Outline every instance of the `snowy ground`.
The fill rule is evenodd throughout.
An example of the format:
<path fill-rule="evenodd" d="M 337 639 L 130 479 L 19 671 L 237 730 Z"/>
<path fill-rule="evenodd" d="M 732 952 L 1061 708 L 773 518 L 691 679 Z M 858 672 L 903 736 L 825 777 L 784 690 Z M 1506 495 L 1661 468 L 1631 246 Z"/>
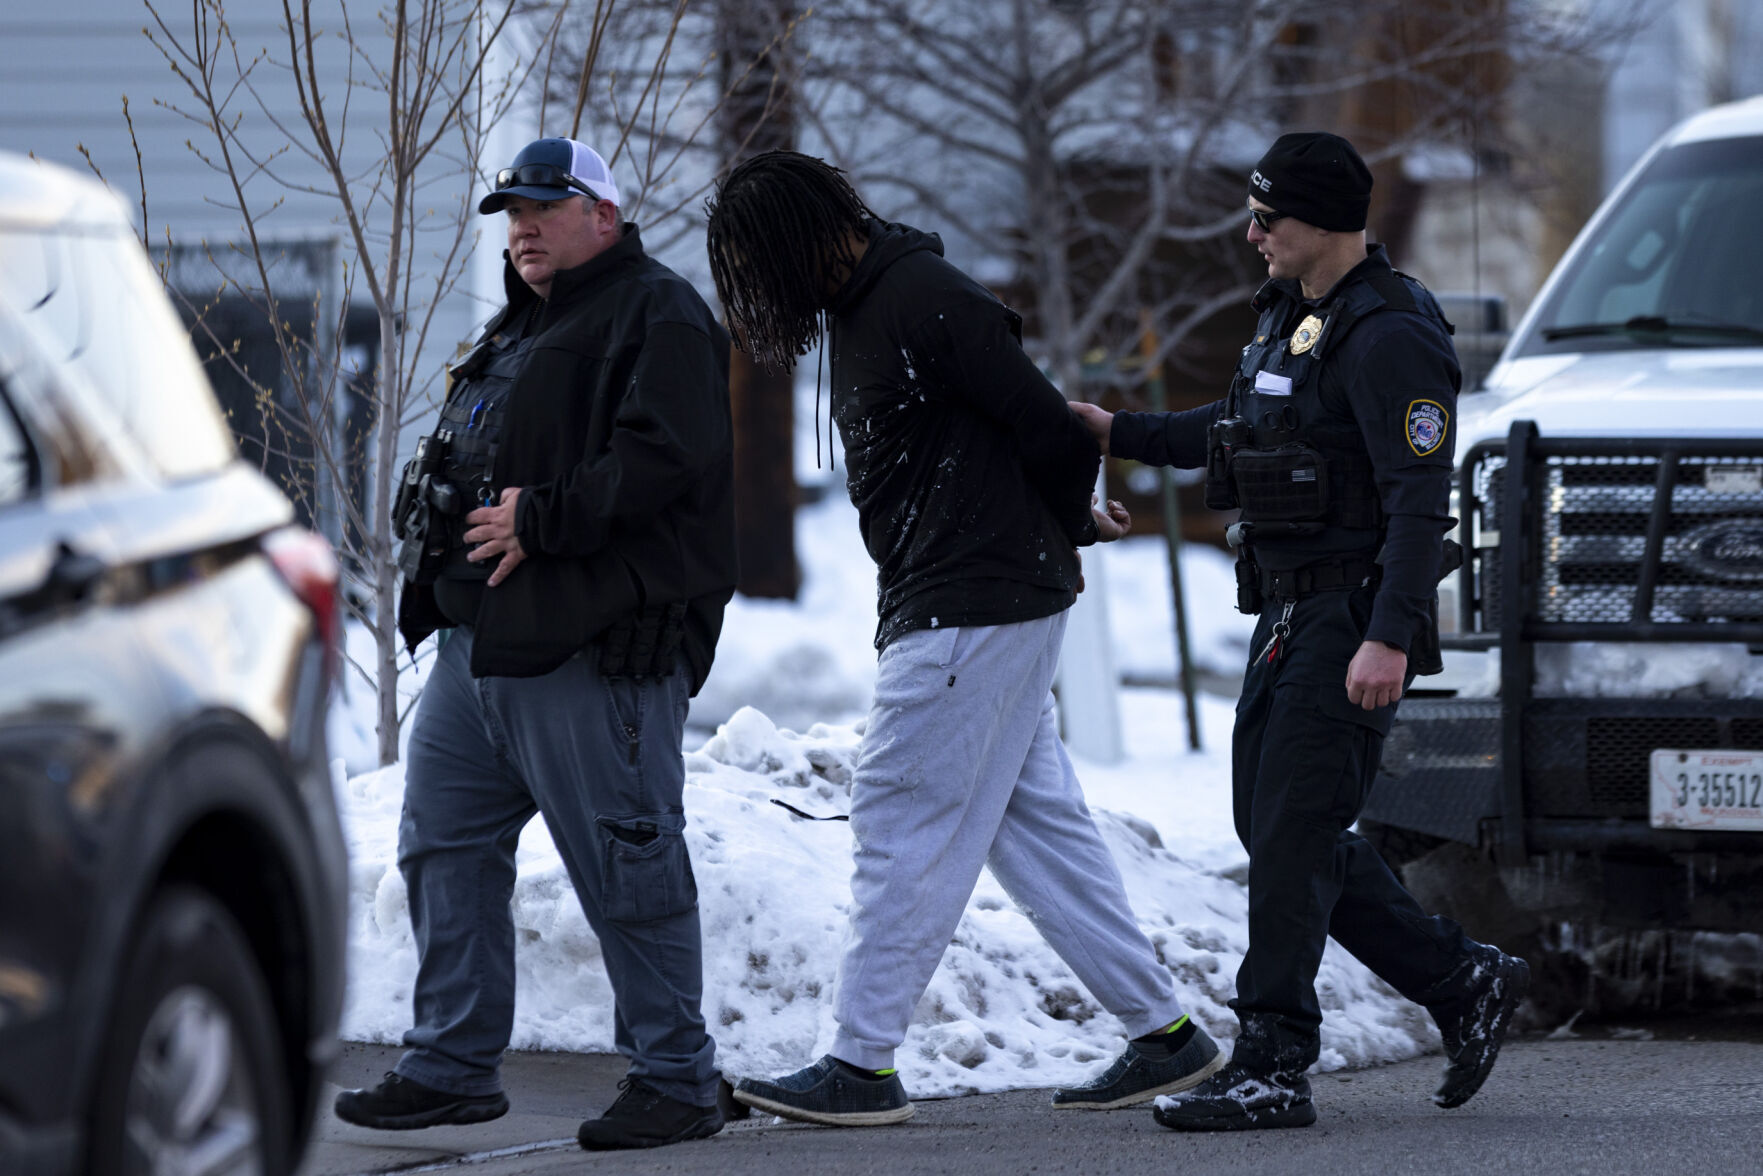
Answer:
<path fill-rule="evenodd" d="M 831 1039 L 830 990 L 849 903 L 850 837 L 846 823 L 803 821 L 768 801 L 775 797 L 818 815 L 843 811 L 873 677 L 873 569 L 857 540 L 854 513 L 838 494 L 800 514 L 797 545 L 808 573 L 801 601 L 793 605 L 738 600 L 731 606 L 713 675 L 693 708 L 693 729 L 715 734 L 688 740 L 686 806 L 706 942 L 706 1011 L 725 1069 L 741 1075 L 794 1069 L 821 1054 Z M 1121 695 L 1129 759 L 1110 768 L 1078 762 L 1092 806 L 1125 877 L 1134 911 L 1196 1019 L 1222 1040 L 1235 1034 L 1228 1001 L 1246 942 L 1243 856 L 1231 828 L 1228 792 L 1229 701 L 1207 696 L 1200 707 L 1206 751 L 1188 753 L 1179 694 L 1131 688 Z M 1065 1083 L 1089 1074 L 1121 1047 L 1120 1027 L 1077 983 L 988 875 L 983 876 L 940 969 L 920 1004 L 898 1063 L 909 1090 L 919 1096 Z M 394 863 L 402 768 L 372 771 L 371 705 L 359 685 L 333 716 L 332 732 L 352 858 L 351 981 L 345 1031 L 354 1040 L 395 1041 L 409 1022 L 415 959 L 404 886 Z M 577 1050 L 612 1049 L 611 999 L 597 949 L 541 821 L 532 823 L 522 839 L 513 915 L 519 930 L 516 1047 Z M 1429 1021 L 1331 944 L 1318 984 L 1324 1012 L 1322 1068 L 1412 1057 L 1437 1042 Z M 1139 537 L 1105 549 L 1116 661 L 1138 679 L 1174 675 L 1166 568 L 1160 539 Z M 1197 657 L 1208 668 L 1235 673 L 1246 655 L 1248 620 L 1234 613 L 1229 564 L 1219 552 L 1195 549 L 1184 562 Z"/>

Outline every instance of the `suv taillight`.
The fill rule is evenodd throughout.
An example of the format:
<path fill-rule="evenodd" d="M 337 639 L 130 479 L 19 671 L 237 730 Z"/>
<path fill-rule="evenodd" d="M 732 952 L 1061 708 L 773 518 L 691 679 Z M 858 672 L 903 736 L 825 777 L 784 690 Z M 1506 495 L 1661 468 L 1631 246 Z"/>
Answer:
<path fill-rule="evenodd" d="M 262 548 L 295 594 L 314 614 L 319 636 L 325 648 L 327 673 L 335 675 L 340 655 L 340 617 L 338 592 L 339 568 L 330 544 L 322 536 L 300 527 L 287 527 L 265 535 Z"/>

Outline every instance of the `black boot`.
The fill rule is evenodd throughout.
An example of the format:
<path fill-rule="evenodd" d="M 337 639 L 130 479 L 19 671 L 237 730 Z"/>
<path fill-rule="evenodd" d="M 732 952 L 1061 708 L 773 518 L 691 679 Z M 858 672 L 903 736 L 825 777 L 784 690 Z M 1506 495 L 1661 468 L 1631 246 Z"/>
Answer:
<path fill-rule="evenodd" d="M 1233 1061 L 1190 1091 L 1157 1099 L 1153 1114 L 1157 1122 L 1171 1129 L 1189 1131 L 1216 1131 L 1298 1127 L 1312 1125 L 1317 1118 L 1308 1081 L 1302 1074 L 1259 1073 Z"/>
<path fill-rule="evenodd" d="M 504 1093 L 468 1097 L 438 1090 L 388 1071 L 383 1081 L 373 1088 L 342 1091 L 336 1098 L 334 1108 L 337 1118 L 359 1126 L 384 1130 L 409 1130 L 449 1124 L 458 1125 L 486 1122 L 500 1117 L 508 1111 L 509 1103 Z"/>
<path fill-rule="evenodd" d="M 589 1150 L 611 1150 L 655 1147 L 690 1140 L 706 1138 L 719 1132 L 724 1124 L 724 1116 L 716 1105 L 705 1107 L 677 1101 L 664 1095 L 640 1079 L 627 1078 L 620 1082 L 620 1095 L 600 1118 L 581 1122 L 577 1137 L 580 1147 Z"/>
<path fill-rule="evenodd" d="M 1529 969 L 1525 960 L 1490 949 L 1467 964 L 1460 994 L 1428 1006 L 1442 1034 L 1447 1063 L 1443 1079 L 1433 1098 L 1436 1105 L 1446 1109 L 1463 1105 L 1479 1090 L 1494 1065 L 1513 1015 L 1529 988 Z"/>

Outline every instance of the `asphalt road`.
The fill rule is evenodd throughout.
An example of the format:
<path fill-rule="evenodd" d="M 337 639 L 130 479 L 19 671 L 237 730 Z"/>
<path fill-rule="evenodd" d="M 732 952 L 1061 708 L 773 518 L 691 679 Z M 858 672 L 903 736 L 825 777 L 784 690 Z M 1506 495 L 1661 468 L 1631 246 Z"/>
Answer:
<path fill-rule="evenodd" d="M 1486 1088 L 1461 1110 L 1439 1111 L 1427 1099 L 1442 1063 L 1438 1057 L 1312 1078 L 1320 1121 L 1309 1129 L 1227 1135 L 1182 1135 L 1159 1127 L 1144 1108 L 1108 1113 L 1050 1111 L 1044 1090 L 919 1102 L 912 1122 L 887 1129 L 833 1130 L 755 1118 L 732 1124 L 714 1139 L 643 1152 L 587 1154 L 572 1142 L 577 1122 L 612 1101 L 622 1069 L 621 1060 L 598 1055 L 511 1054 L 504 1071 L 512 1113 L 491 1125 L 383 1134 L 343 1125 L 325 1113 L 303 1176 L 346 1176 L 374 1172 L 437 1172 L 476 1176 L 577 1172 L 798 1176 L 826 1173 L 908 1176 L 918 1173 L 1061 1173 L 1350 1174 L 1541 1173 L 1563 1176 L 1674 1172 L 1703 1176 L 1763 1173 L 1763 1015 L 1654 1028 L 1652 1040 L 1635 1039 L 1634 1031 L 1590 1029 L 1573 1040 L 1526 1039 L 1510 1042 Z M 352 1045 L 335 1077 L 347 1086 L 373 1082 L 396 1057 L 395 1049 Z"/>

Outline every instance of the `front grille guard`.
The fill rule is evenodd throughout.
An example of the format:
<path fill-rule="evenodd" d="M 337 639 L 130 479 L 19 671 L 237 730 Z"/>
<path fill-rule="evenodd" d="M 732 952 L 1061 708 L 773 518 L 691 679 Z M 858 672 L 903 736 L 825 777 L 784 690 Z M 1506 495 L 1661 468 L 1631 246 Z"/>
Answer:
<path fill-rule="evenodd" d="M 1469 449 L 1460 467 L 1459 497 L 1466 558 L 1459 572 L 1460 632 L 1442 638 L 1445 648 L 1501 651 L 1501 737 L 1498 857 L 1516 865 L 1526 860 L 1523 711 L 1532 694 L 1535 642 L 1763 642 L 1763 494 L 1749 490 L 1747 469 L 1763 469 L 1763 439 L 1653 438 L 1541 438 L 1533 421 L 1517 421 L 1503 442 L 1483 442 Z"/>

